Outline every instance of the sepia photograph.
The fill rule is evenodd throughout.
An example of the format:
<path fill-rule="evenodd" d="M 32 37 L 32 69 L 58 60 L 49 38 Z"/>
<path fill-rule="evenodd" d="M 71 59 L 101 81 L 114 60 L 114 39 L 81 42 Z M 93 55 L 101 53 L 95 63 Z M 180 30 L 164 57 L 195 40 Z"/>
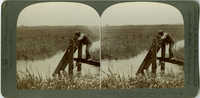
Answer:
<path fill-rule="evenodd" d="M 84 4 L 68 2 L 48 2 L 46 3 L 37 3 L 28 6 L 21 11 L 18 17 L 16 35 L 16 75 L 17 89 L 24 90 L 31 89 L 46 90 L 50 89 L 57 90 L 80 89 L 120 89 L 143 88 L 184 88 L 184 21 L 181 12 L 176 8 L 170 5 L 164 3 L 142 2 L 130 2 L 114 4 L 106 9 L 104 11 L 100 16 L 94 8 Z"/>
<path fill-rule="evenodd" d="M 41 90 L 52 89 L 58 90 L 67 89 L 100 89 L 100 18 L 97 12 L 91 7 L 87 5 L 79 3 L 63 2 L 48 2 L 46 3 L 38 3 L 30 5 L 22 10 L 19 15 L 17 23 L 16 44 L 16 75 L 17 89 L 23 90 L 32 89 L 37 89 Z"/>
<path fill-rule="evenodd" d="M 142 2 L 128 2 L 126 3 L 121 3 L 113 5 L 106 9 L 103 13 L 101 19 L 102 23 L 101 50 L 101 89 L 116 89 L 139 88 L 184 88 L 184 24 L 183 17 L 180 11 L 174 7 L 170 5 L 162 3 Z"/>

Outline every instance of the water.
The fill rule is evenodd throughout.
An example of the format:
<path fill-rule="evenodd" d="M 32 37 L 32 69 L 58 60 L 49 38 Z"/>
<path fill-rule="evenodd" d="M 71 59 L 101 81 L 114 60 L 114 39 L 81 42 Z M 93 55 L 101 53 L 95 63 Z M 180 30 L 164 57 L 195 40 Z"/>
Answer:
<path fill-rule="evenodd" d="M 141 63 L 146 55 L 148 51 L 146 50 L 145 50 L 138 55 L 132 58 L 121 60 L 102 60 L 101 63 L 101 76 L 104 77 L 111 74 L 117 74 L 124 77 L 130 77 L 128 76 L 134 77 L 136 72 L 138 69 Z M 52 57 L 48 58 L 44 60 L 26 61 L 22 60 L 18 60 L 17 63 L 17 71 L 21 77 L 23 74 L 27 70 L 33 74 L 37 76 L 38 75 L 40 75 L 45 78 L 47 77 L 51 77 L 53 73 L 61 59 L 65 52 L 63 51 L 59 51 L 57 54 Z M 81 70 L 82 75 L 99 75 L 100 73 L 100 69 L 97 67 L 82 63 L 82 72 Z M 182 72 L 183 72 L 183 67 L 177 66 L 176 64 L 166 63 L 166 68 L 165 72 L 167 73 L 171 73 L 178 74 Z M 100 50 L 100 41 L 97 41 L 92 44 L 90 51 L 97 51 L 99 48 Z M 177 50 L 183 47 L 184 47 L 184 40 L 180 41 L 175 44 L 175 50 Z M 85 46 L 83 46 L 83 58 L 85 58 Z M 161 71 L 158 65 L 157 72 Z M 77 53 L 76 51 L 74 57 L 77 57 Z M 158 53 L 158 56 L 160 56 L 160 50 Z M 74 69 L 74 72 L 76 72 L 76 66 Z M 67 70 L 69 68 L 66 68 L 66 72 Z M 169 47 L 168 45 L 167 48 Z"/>
<path fill-rule="evenodd" d="M 115 74 L 119 75 L 119 76 L 127 78 L 128 77 L 135 77 L 135 75 L 137 71 L 145 57 L 148 51 L 146 50 L 145 50 L 138 55 L 132 58 L 121 60 L 102 60 L 101 63 L 102 61 L 101 65 L 102 77 L 107 77 L 108 75 Z M 175 65 L 177 64 L 165 63 L 165 73 L 172 73 L 176 75 L 183 72 L 183 67 L 179 66 Z M 184 40 L 182 40 L 175 43 L 175 50 L 177 50 L 183 47 L 184 47 Z M 160 70 L 160 66 L 158 66 L 157 71 L 159 74 Z M 160 56 L 161 55 L 161 51 L 159 51 L 157 56 Z M 166 50 L 168 50 L 169 46 L 168 47 L 167 45 Z M 168 52 L 167 53 L 168 55 Z"/>
<path fill-rule="evenodd" d="M 37 76 L 39 75 L 44 78 L 46 78 L 51 77 L 57 66 L 63 56 L 65 52 L 66 51 L 59 51 L 57 54 L 52 57 L 42 60 L 26 61 L 22 60 L 18 60 L 17 63 L 17 71 L 21 77 L 22 75 L 23 77 L 23 72 L 24 74 L 27 70 L 32 74 L 33 74 Z M 90 65 L 82 63 L 82 69 L 81 74 L 84 75 L 98 75 L 100 71 L 98 70 L 101 70 L 97 67 Z M 100 48 L 100 42 L 98 41 L 93 43 L 92 42 L 91 50 L 89 51 L 94 51 Z M 85 52 L 86 46 L 83 46 L 83 58 L 85 58 Z M 77 57 L 78 55 L 77 50 L 74 55 L 74 57 Z M 76 66 L 75 66 L 74 67 L 74 72 L 76 72 Z M 66 67 L 66 72 L 68 68 L 69 67 Z M 75 64 L 75 62 L 74 61 L 74 66 Z"/>

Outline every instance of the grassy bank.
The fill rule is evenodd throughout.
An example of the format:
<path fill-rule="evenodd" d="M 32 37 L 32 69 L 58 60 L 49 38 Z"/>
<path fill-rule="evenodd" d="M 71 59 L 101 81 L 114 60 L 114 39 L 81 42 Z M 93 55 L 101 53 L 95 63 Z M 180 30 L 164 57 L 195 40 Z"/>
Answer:
<path fill-rule="evenodd" d="M 99 37 L 99 33 L 90 30 L 89 27 L 83 26 L 37 26 L 35 27 L 19 27 L 17 28 L 16 41 L 16 59 L 19 60 L 31 60 L 44 59 L 51 56 L 55 55 L 58 51 L 64 50 L 68 47 L 69 43 L 69 41 L 72 37 L 75 32 L 78 31 L 85 33 L 92 41 L 95 41 L 100 39 Z"/>
<path fill-rule="evenodd" d="M 129 58 L 135 56 L 144 50 L 149 48 L 151 46 L 152 40 L 156 33 L 161 29 L 166 32 L 167 32 L 174 38 L 176 42 L 184 39 L 184 26 L 182 25 L 145 25 L 137 26 L 131 25 L 127 25 L 125 26 L 107 26 L 103 27 L 102 38 L 102 46 L 101 50 L 102 54 L 102 59 L 122 59 Z"/>
<path fill-rule="evenodd" d="M 39 90 L 46 89 L 50 89 L 54 90 L 56 89 L 60 90 L 65 89 L 99 89 L 100 85 L 100 80 L 91 76 L 87 76 L 79 77 L 78 76 L 70 77 L 67 75 L 63 75 L 60 77 L 51 78 L 47 78 L 45 79 L 39 76 L 34 75 L 29 73 L 26 73 L 22 75 L 25 77 L 20 77 L 19 73 L 18 75 L 17 73 L 17 89 L 25 89 L 23 90 L 30 89 L 41 89 Z"/>
<path fill-rule="evenodd" d="M 58 90 L 65 89 L 119 89 L 138 88 L 180 88 L 184 87 L 184 78 L 183 74 L 182 74 L 175 76 L 172 72 L 171 74 L 167 74 L 161 77 L 151 78 L 153 77 L 131 77 L 127 79 L 124 78 L 119 76 L 114 75 L 110 75 L 109 77 L 101 79 L 101 88 L 100 85 L 100 80 L 96 78 L 96 79 L 93 78 L 89 76 L 84 76 L 80 78 L 74 77 L 74 79 L 70 79 L 70 77 L 68 76 L 66 76 L 58 78 L 53 78 L 45 79 L 45 80 L 40 77 L 35 76 L 27 73 L 24 78 L 20 78 L 17 74 L 17 88 L 20 89 L 55 89 L 53 90 L 58 89 Z"/>
<path fill-rule="evenodd" d="M 165 75 L 161 77 L 151 78 L 153 77 L 133 77 L 135 78 L 130 77 L 129 79 L 124 79 L 123 77 L 115 76 L 109 76 L 108 78 L 102 79 L 101 86 L 102 84 L 102 89 L 114 89 L 118 88 L 116 89 L 133 88 L 183 88 L 184 86 L 184 78 L 183 74 L 181 74 L 177 76 L 176 76 L 172 74 L 169 74 Z"/>

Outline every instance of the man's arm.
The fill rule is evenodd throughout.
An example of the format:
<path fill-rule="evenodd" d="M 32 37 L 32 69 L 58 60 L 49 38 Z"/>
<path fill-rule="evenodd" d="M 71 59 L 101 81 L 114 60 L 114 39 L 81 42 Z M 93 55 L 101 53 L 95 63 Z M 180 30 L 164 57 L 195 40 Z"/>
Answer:
<path fill-rule="evenodd" d="M 172 36 L 168 34 L 167 37 L 167 41 L 168 39 L 169 43 L 174 44 L 175 42 Z"/>
<path fill-rule="evenodd" d="M 78 39 L 78 40 L 82 40 L 83 39 L 85 35 L 83 34 L 81 34 L 79 38 Z"/>

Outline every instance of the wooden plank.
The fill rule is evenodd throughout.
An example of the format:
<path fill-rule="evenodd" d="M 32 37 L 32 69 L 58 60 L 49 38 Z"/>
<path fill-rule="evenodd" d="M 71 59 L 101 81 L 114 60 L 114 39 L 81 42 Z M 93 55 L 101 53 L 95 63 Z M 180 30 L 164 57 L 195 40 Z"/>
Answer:
<path fill-rule="evenodd" d="M 67 61 L 66 61 L 68 58 L 68 51 L 66 51 L 64 55 L 60 61 L 53 74 L 54 77 L 55 75 L 60 73 L 61 69 L 64 69 L 63 65 L 67 65 Z"/>
<path fill-rule="evenodd" d="M 153 47 L 158 47 L 156 48 L 157 52 L 160 50 L 160 44 L 159 43 L 157 44 L 153 43 L 156 41 L 153 41 L 152 45 L 150 49 L 144 59 L 136 73 L 137 76 L 139 73 L 145 74 L 144 73 L 144 69 L 148 69 L 149 67 L 152 63 L 152 57 L 153 51 Z M 153 39 L 157 41 L 159 40 Z"/>
<path fill-rule="evenodd" d="M 152 57 L 150 61 L 151 61 L 152 65 L 152 72 L 155 76 L 156 73 L 157 65 L 156 59 L 157 61 L 156 57 L 157 59 L 157 51 L 158 45 L 156 44 L 158 44 L 156 40 L 152 40 L 154 41 L 153 44 L 154 42 L 154 47 L 152 49 Z M 149 63 L 149 65 L 150 65 L 150 64 Z"/>
<path fill-rule="evenodd" d="M 144 66 L 145 68 L 145 64 L 146 66 L 151 57 L 152 53 L 151 49 L 150 49 L 144 59 L 137 72 L 136 75 L 140 73 L 144 74 L 143 69 L 145 69 Z"/>
<path fill-rule="evenodd" d="M 56 74 L 60 74 L 60 71 L 65 69 L 66 67 L 69 63 L 69 57 L 71 56 L 69 56 L 72 51 L 74 54 L 75 50 L 72 48 L 74 48 L 73 45 L 73 41 L 70 41 L 70 45 L 69 46 L 65 52 L 63 57 L 61 59 L 54 72 L 53 75 L 54 77 Z M 75 49 L 76 49 L 76 48 L 75 47 Z"/>
<path fill-rule="evenodd" d="M 152 56 L 153 58 L 152 54 L 144 67 L 144 69 L 146 69 L 147 70 L 150 66 L 152 63 Z M 161 47 L 161 44 L 163 43 L 159 43 L 157 44 L 153 44 L 152 48 L 150 49 L 152 49 L 151 52 L 154 51 L 153 48 L 154 45 L 156 45 L 157 49 L 156 47 L 157 51 L 157 53 L 155 54 L 157 54 Z M 158 41 L 158 40 L 157 39 L 157 41 Z"/>
<path fill-rule="evenodd" d="M 82 57 L 82 43 L 80 41 L 78 44 L 78 59 L 81 59 Z M 81 67 L 81 62 L 77 61 L 76 64 L 78 73 L 79 72 L 80 72 L 82 68 Z"/>
<path fill-rule="evenodd" d="M 184 61 L 182 60 L 177 59 L 173 58 L 173 59 L 168 58 L 164 58 L 164 63 L 165 62 L 167 62 L 180 65 L 184 65 Z M 163 61 L 163 59 L 160 57 L 156 58 L 160 60 Z"/>
<path fill-rule="evenodd" d="M 164 60 L 166 51 L 166 45 L 163 43 L 161 46 L 161 56 L 162 60 L 160 60 L 161 68 L 161 72 L 163 72 L 164 74 L 165 68 L 165 64 Z"/>
<path fill-rule="evenodd" d="M 69 65 L 68 70 L 68 74 L 69 76 L 73 76 L 73 70 L 74 66 L 73 61 L 73 57 L 75 50 L 75 46 L 74 48 L 75 44 L 76 43 L 72 42 L 70 51 L 68 57 L 68 62 L 69 60 L 68 64 L 69 63 L 68 67 Z M 66 68 L 67 64 L 66 64 L 65 65 L 64 64 L 62 68 L 64 68 L 60 70 L 64 70 Z"/>
<path fill-rule="evenodd" d="M 84 59 L 80 58 L 82 59 L 74 58 L 75 61 L 77 61 L 88 64 L 93 66 L 100 67 L 100 62 L 89 60 Z"/>

